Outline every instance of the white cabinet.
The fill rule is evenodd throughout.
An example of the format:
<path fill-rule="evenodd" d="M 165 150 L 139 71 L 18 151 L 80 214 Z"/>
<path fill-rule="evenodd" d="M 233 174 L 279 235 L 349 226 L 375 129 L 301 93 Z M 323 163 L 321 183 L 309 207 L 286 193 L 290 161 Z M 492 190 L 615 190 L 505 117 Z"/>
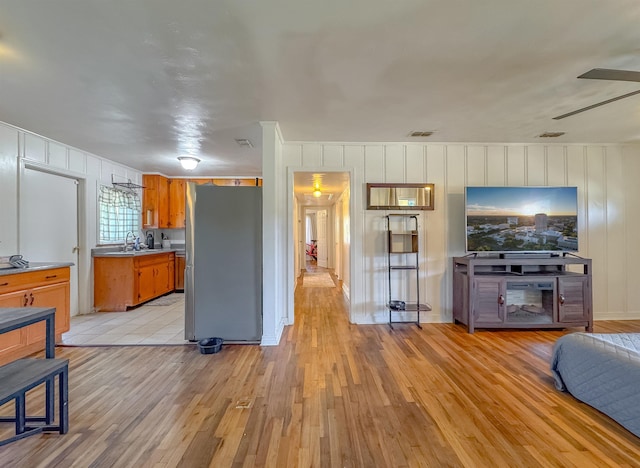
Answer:
<path fill-rule="evenodd" d="M 17 195 L 17 173 L 18 151 L 18 130 L 0 124 L 0 201 L 0 248 L 0 256 L 6 256 L 18 253 L 18 218 Z"/>

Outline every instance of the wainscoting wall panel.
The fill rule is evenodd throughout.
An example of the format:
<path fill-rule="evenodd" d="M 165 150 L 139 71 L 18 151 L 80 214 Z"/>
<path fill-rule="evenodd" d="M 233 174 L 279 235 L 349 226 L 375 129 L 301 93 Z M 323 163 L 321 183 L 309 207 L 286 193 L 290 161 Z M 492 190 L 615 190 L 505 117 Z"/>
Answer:
<path fill-rule="evenodd" d="M 322 166 L 335 170 L 342 158 L 344 170 L 353 170 L 354 178 L 351 190 L 355 219 L 350 246 L 356 253 L 353 274 L 346 285 L 351 294 L 351 320 L 357 323 L 378 323 L 386 320 L 386 259 L 383 221 L 387 211 L 366 211 L 366 183 L 405 182 L 435 183 L 435 211 L 420 212 L 421 291 L 434 310 L 424 316 L 424 321 L 451 322 L 452 257 L 465 254 L 464 235 L 464 187 L 468 185 L 533 186 L 557 185 L 578 187 L 580 255 L 593 259 L 594 315 L 596 319 L 640 319 L 640 271 L 637 267 L 640 256 L 640 246 L 636 239 L 640 228 L 640 147 L 619 145 L 507 144 L 479 144 L 351 143 L 347 144 L 284 142 L 283 147 L 283 171 Z"/>

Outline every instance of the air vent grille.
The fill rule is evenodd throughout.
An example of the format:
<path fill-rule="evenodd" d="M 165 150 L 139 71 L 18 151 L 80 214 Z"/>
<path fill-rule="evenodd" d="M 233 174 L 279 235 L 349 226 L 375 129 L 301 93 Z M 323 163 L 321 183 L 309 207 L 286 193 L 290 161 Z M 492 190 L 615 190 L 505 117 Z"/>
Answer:
<path fill-rule="evenodd" d="M 235 139 L 236 142 L 239 146 L 244 147 L 253 148 L 253 146 L 252 142 L 248 139 Z"/>
<path fill-rule="evenodd" d="M 431 136 L 434 132 L 432 131 L 413 131 L 408 135 L 411 137 L 427 137 Z"/>
<path fill-rule="evenodd" d="M 538 136 L 541 138 L 554 138 L 559 137 L 565 134 L 565 132 L 545 132 L 541 134 Z"/>

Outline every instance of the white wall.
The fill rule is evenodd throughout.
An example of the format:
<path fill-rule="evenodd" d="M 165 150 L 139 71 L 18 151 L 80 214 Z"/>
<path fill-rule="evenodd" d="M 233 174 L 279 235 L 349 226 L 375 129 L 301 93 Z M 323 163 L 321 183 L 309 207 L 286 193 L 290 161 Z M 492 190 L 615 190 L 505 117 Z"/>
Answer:
<path fill-rule="evenodd" d="M 78 216 L 80 249 L 78 266 L 79 280 L 79 309 L 81 314 L 92 312 L 93 298 L 93 274 L 90 248 L 94 248 L 98 240 L 97 227 L 97 191 L 100 184 L 111 185 L 113 175 L 117 181 L 125 181 L 129 179 L 135 183 L 141 183 L 141 172 L 19 128 L 0 122 L 0 176 L 2 201 L 0 211 L 3 226 L 0 230 L 1 255 L 20 252 L 18 224 L 19 211 L 18 188 L 21 170 L 26 165 L 33 168 L 79 180 L 79 212 Z M 48 261 L 44 259 L 28 259 L 34 261 Z M 42 226 L 44 233 L 47 227 Z"/>
<path fill-rule="evenodd" d="M 291 323 L 294 311 L 284 305 L 293 299 L 293 291 L 288 264 L 293 271 L 293 236 L 288 237 L 286 233 L 293 233 L 293 217 L 287 218 L 286 208 L 290 203 L 292 191 L 284 191 L 287 184 L 287 173 L 280 171 L 282 155 L 282 139 L 277 122 L 261 122 L 263 133 L 263 160 L 262 164 L 263 182 L 263 336 L 261 341 L 262 345 L 278 345 L 285 325 Z M 290 310 L 291 316 L 287 315 Z"/>
<path fill-rule="evenodd" d="M 320 169 L 353 171 L 351 190 L 353 213 L 344 212 L 354 217 L 350 246 L 355 260 L 350 280 L 351 318 L 354 323 L 380 323 L 386 321 L 386 258 L 383 232 L 385 211 L 366 211 L 366 183 L 426 182 L 435 184 L 435 211 L 420 212 L 419 220 L 421 261 L 421 293 L 434 309 L 424 317 L 425 321 L 449 323 L 452 319 L 452 256 L 464 255 L 464 186 L 469 185 L 562 185 L 579 187 L 580 255 L 593 259 L 593 281 L 594 315 L 596 319 L 640 319 L 640 271 L 637 267 L 640 253 L 635 233 L 640 232 L 640 183 L 640 146 L 602 145 L 427 144 L 369 143 L 357 144 L 284 142 L 282 149 L 282 161 L 277 170 L 282 178 L 287 173 Z M 279 203 L 285 204 L 289 193 L 283 185 L 277 192 Z M 292 236 L 285 217 L 278 220 L 279 229 Z M 277 275 L 285 277 L 286 271 L 281 269 Z"/>

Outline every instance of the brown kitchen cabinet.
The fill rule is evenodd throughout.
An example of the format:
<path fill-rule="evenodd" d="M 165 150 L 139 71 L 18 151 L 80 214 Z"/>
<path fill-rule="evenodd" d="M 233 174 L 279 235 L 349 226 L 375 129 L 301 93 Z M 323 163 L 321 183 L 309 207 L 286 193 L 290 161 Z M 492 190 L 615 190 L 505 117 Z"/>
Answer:
<path fill-rule="evenodd" d="M 142 217 L 143 229 L 160 228 L 169 228 L 170 215 L 169 194 L 169 179 L 165 177 L 157 175 L 143 175 L 142 182 L 144 187 L 143 192 L 143 198 Z"/>
<path fill-rule="evenodd" d="M 184 291 L 184 281 L 185 259 L 185 255 L 176 255 L 175 270 L 175 289 L 180 291 Z"/>
<path fill-rule="evenodd" d="M 166 228 L 177 229 L 184 228 L 186 224 L 186 182 L 193 182 L 197 184 L 212 184 L 222 186 L 262 186 L 262 179 L 245 178 L 241 179 L 217 179 L 205 178 L 191 179 L 169 178 L 152 174 L 147 174 L 142 176 L 143 190 L 143 229 L 157 229 Z"/>
<path fill-rule="evenodd" d="M 160 252 L 133 255 L 94 257 L 94 307 L 96 311 L 123 311 L 165 294 L 174 290 L 175 282 L 175 252 Z"/>
<path fill-rule="evenodd" d="M 186 210 L 186 183 L 185 179 L 171 179 L 169 186 L 169 228 L 184 228 L 186 224 L 186 218 L 185 214 Z"/>
<path fill-rule="evenodd" d="M 56 341 L 60 341 L 62 333 L 67 332 L 70 328 L 70 267 L 62 267 L 35 271 L 24 270 L 12 274 L 0 276 L 0 308 L 15 307 L 55 307 L 55 329 Z M 46 335 L 44 322 L 40 322 L 24 328 L 0 335 L 0 365 L 44 349 Z"/>

